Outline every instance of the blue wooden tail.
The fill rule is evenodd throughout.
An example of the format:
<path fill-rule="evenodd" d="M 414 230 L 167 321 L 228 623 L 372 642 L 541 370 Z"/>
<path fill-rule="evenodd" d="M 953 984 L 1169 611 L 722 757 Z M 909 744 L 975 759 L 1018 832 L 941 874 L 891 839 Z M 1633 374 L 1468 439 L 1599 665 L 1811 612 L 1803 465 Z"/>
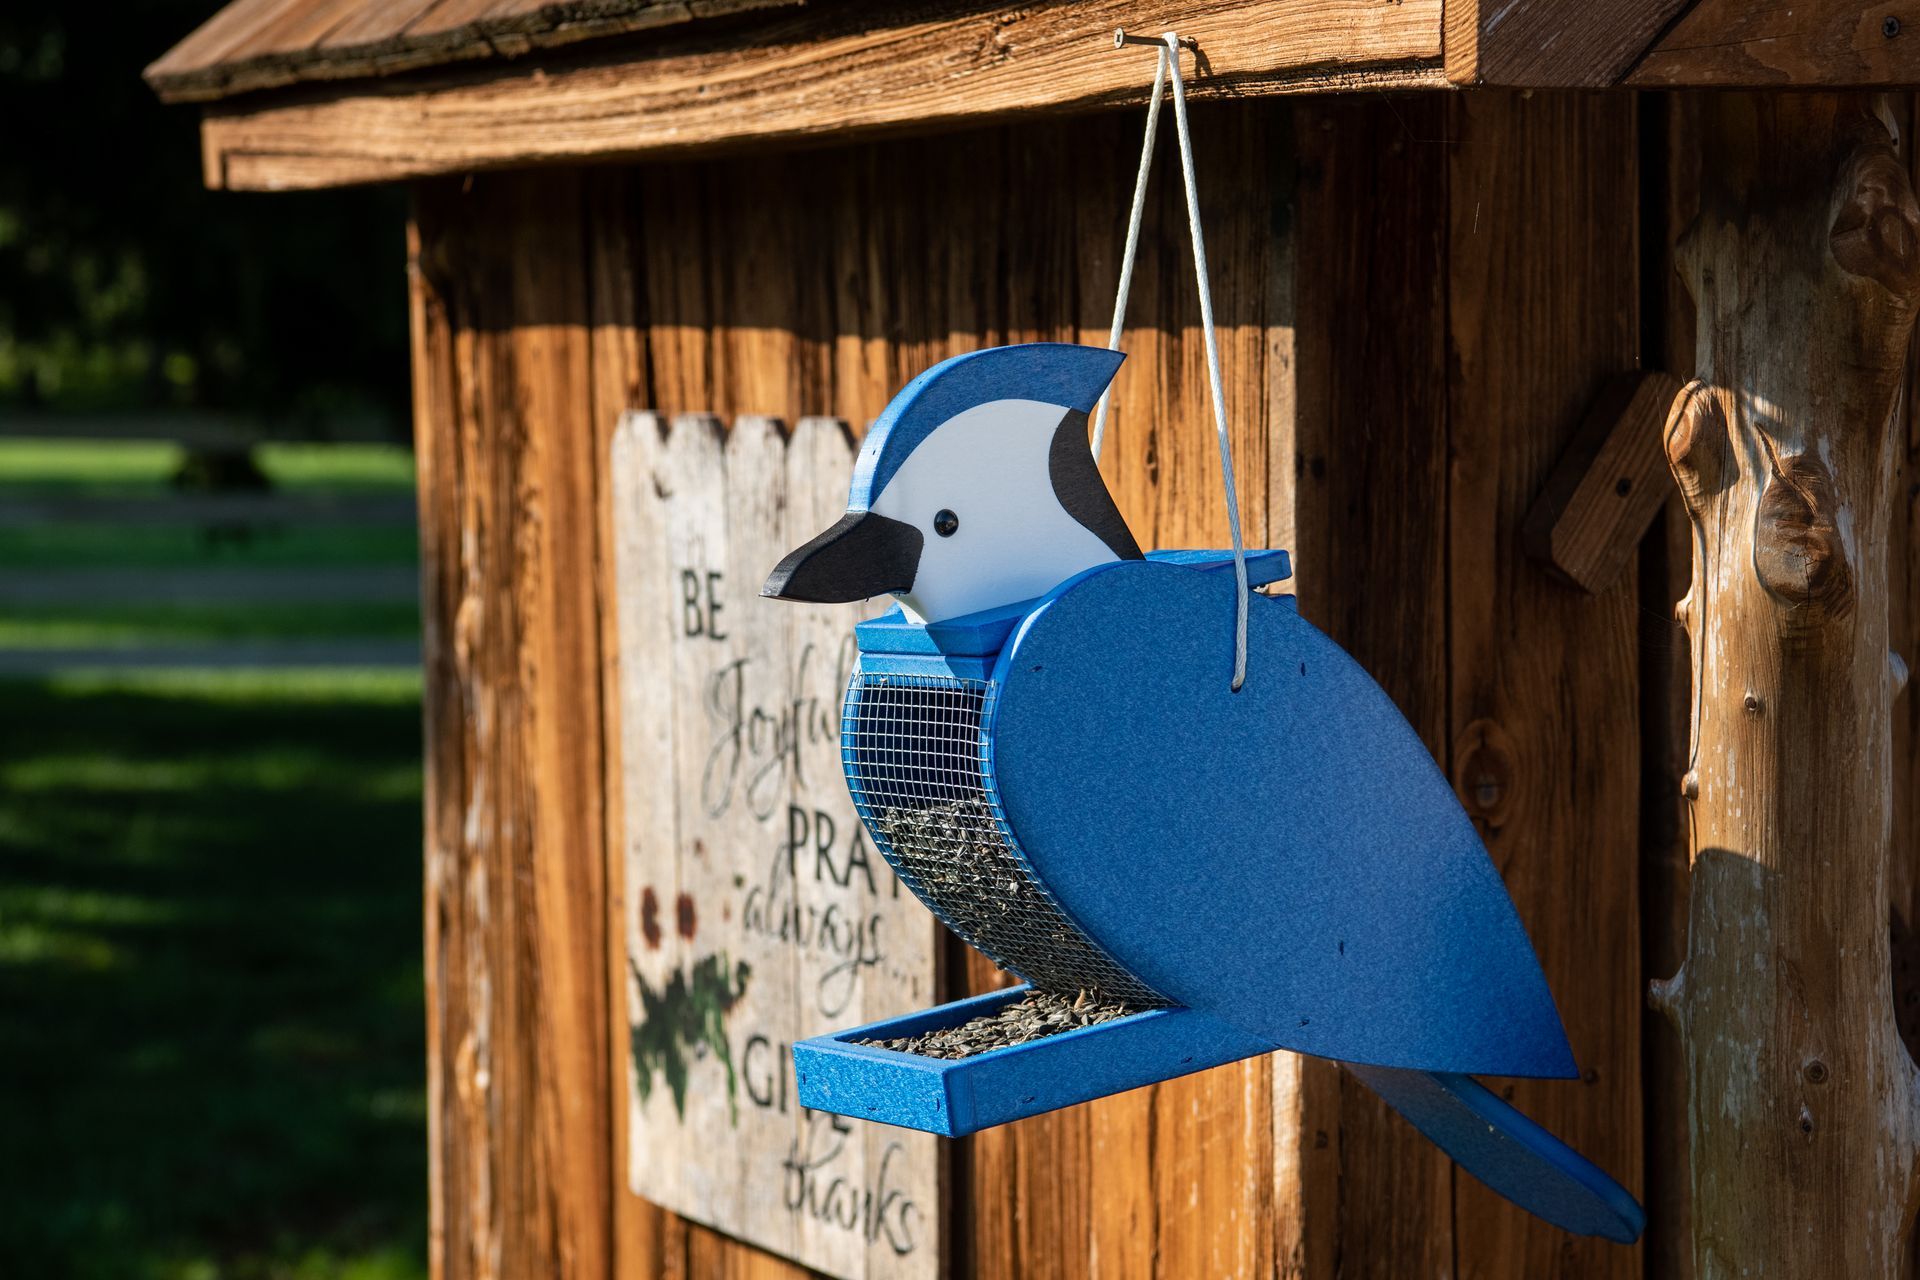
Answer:
<path fill-rule="evenodd" d="M 1469 1076 L 1344 1064 L 1422 1133 L 1486 1186 L 1532 1213 L 1571 1232 L 1632 1244 L 1644 1230 L 1645 1212 L 1636 1200 L 1607 1174 Z"/>

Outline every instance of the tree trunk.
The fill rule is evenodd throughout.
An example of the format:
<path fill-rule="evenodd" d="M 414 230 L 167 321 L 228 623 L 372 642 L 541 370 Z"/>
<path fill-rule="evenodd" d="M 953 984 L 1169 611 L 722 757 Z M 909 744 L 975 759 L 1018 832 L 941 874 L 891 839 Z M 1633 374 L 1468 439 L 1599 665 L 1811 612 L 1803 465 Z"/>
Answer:
<path fill-rule="evenodd" d="M 1678 395 L 1667 424 L 1666 450 L 1694 526 L 1693 585 L 1678 609 L 1694 651 L 1692 747 L 1682 789 L 1691 802 L 1691 908 L 1687 958 L 1675 978 L 1655 985 L 1654 999 L 1678 1024 L 1687 1064 L 1696 1277 L 1892 1277 L 1901 1264 L 1916 1195 L 1916 1071 L 1895 1029 L 1889 970 L 1887 865 L 1891 816 L 1891 711 L 1900 671 L 1888 648 L 1888 555 L 1895 413 L 1920 281 L 1920 216 L 1883 110 L 1867 97 L 1784 94 L 1720 96 L 1703 113 L 1701 217 L 1681 244 L 1680 261 L 1699 309 L 1697 380 Z"/>

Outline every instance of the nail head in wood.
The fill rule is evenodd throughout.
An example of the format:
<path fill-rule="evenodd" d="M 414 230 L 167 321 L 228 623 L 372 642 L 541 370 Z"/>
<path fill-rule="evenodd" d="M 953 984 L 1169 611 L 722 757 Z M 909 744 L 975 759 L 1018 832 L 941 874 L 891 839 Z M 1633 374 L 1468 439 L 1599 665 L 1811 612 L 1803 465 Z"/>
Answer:
<path fill-rule="evenodd" d="M 1581 426 L 1554 469 L 1522 527 L 1527 552 L 1565 580 L 1595 595 L 1607 589 L 1617 578 L 1671 492 L 1661 437 L 1668 410 L 1682 383 L 1665 371 L 1639 371 L 1611 380 L 1590 405 Z"/>

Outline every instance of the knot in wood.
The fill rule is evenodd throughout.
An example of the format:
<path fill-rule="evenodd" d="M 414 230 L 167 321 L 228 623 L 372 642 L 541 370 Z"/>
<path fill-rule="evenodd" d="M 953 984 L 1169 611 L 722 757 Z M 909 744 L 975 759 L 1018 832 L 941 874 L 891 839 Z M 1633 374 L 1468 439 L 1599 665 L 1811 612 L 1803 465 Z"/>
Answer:
<path fill-rule="evenodd" d="M 1802 454 L 1775 457 L 1773 473 L 1760 499 L 1755 528 L 1754 566 L 1763 587 L 1788 607 L 1794 630 L 1812 629 L 1851 614 L 1855 598 L 1854 576 L 1837 524 L 1838 500 L 1828 468 L 1816 455 Z"/>
<path fill-rule="evenodd" d="M 1496 830 L 1505 824 L 1512 809 L 1517 788 L 1517 761 L 1508 735 L 1495 721 L 1484 719 L 1471 723 L 1463 733 L 1456 747 L 1455 787 L 1463 806 L 1475 822 Z"/>
<path fill-rule="evenodd" d="M 1904 167 L 1887 146 L 1868 145 L 1852 154 L 1843 175 L 1841 198 L 1830 229 L 1829 241 L 1836 263 L 1851 275 L 1873 280 L 1909 301 L 1920 287 L 1920 203 L 1916 201 Z"/>
<path fill-rule="evenodd" d="M 1691 512 L 1702 512 L 1708 498 L 1723 491 L 1731 482 L 1736 470 L 1724 411 L 1713 387 L 1697 378 L 1681 389 L 1670 408 L 1665 435 L 1665 446 L 1670 469 Z"/>

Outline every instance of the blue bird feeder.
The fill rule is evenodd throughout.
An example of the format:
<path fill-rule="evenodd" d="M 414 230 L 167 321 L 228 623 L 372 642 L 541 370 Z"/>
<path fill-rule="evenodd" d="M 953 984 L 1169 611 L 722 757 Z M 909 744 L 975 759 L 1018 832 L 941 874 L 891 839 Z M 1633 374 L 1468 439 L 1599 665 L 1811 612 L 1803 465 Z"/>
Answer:
<path fill-rule="evenodd" d="M 1087 417 L 1124 358 L 1106 349 L 1037 343 L 960 355 L 915 378 L 873 425 L 857 462 L 846 517 L 776 567 L 764 595 L 836 603 L 892 593 L 899 603 L 856 629 L 859 654 L 843 706 L 842 757 L 856 811 L 900 879 L 957 935 L 1027 984 L 794 1045 L 799 1101 L 810 1108 L 954 1136 L 1283 1048 L 1340 1061 L 1489 1187 L 1566 1230 L 1632 1242 L 1645 1224 L 1642 1208 L 1611 1178 L 1472 1079 L 1476 1075 L 1572 1078 L 1577 1070 L 1543 974 L 1501 879 L 1450 786 L 1394 704 L 1344 651 L 1300 617 L 1290 596 L 1246 598 L 1245 683 L 1234 689 L 1238 591 L 1231 551 L 1140 552 L 1087 450 Z M 1124 1005 L 1124 1016 L 956 1058 L 886 1048 L 995 1018 L 1036 992 L 1061 1000 Z M 1243 557 L 1249 587 L 1271 586 L 1291 576 L 1285 551 L 1254 551 Z"/>

